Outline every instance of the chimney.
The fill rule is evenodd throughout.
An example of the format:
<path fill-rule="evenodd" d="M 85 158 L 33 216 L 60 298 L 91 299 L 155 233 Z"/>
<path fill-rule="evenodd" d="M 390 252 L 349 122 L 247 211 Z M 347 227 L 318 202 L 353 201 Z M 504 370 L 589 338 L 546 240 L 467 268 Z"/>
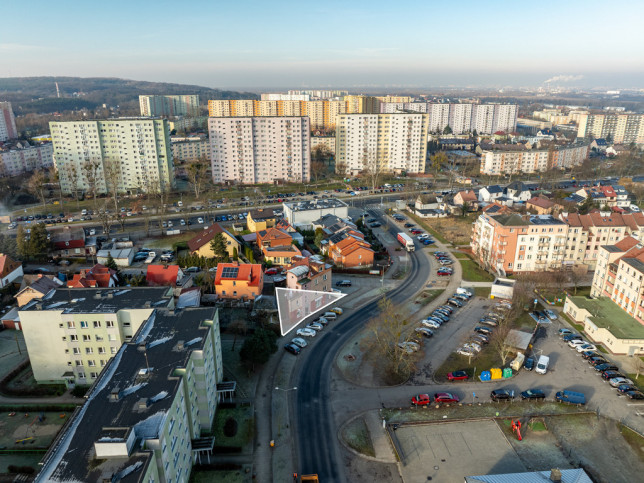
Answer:
<path fill-rule="evenodd" d="M 112 294 L 111 292 L 107 294 L 107 299 L 112 299 L 113 297 L 113 292 Z"/>
<path fill-rule="evenodd" d="M 562 479 L 561 469 L 556 468 L 555 469 L 551 469 L 550 480 L 550 481 L 554 482 L 561 483 Z"/>

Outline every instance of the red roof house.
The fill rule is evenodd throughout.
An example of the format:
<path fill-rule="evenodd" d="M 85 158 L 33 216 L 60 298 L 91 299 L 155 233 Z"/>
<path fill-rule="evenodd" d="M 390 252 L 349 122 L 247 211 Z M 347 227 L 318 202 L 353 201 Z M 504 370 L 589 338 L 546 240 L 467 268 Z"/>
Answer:
<path fill-rule="evenodd" d="M 168 265 L 150 264 L 147 269 L 146 280 L 149 286 L 176 286 L 178 281 L 182 279 L 184 275 L 182 271 L 178 265 Z"/>

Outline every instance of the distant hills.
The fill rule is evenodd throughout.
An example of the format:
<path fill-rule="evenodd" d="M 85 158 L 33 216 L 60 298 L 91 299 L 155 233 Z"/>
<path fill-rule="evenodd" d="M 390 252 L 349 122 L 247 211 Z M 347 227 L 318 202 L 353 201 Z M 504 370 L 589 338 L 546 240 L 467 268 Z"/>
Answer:
<path fill-rule="evenodd" d="M 146 94 L 199 94 L 201 103 L 205 105 L 209 99 L 258 99 L 258 95 L 253 93 L 222 90 L 193 85 L 139 81 L 115 78 L 47 77 L 16 77 L 12 78 L 0 78 L 0 101 L 10 101 L 16 115 L 35 113 L 41 114 L 86 108 L 91 110 L 104 104 L 111 106 L 119 105 L 123 111 L 138 110 L 138 96 Z M 61 97 L 57 98 L 56 83 L 57 81 Z"/>

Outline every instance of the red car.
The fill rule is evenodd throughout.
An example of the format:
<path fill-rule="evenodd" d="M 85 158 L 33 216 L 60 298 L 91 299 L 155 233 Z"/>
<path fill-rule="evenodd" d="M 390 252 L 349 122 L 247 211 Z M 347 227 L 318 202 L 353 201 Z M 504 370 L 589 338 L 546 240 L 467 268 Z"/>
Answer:
<path fill-rule="evenodd" d="M 419 394 L 419 395 L 412 397 L 412 404 L 417 405 L 426 405 L 431 403 L 432 401 L 429 395 L 427 394 Z"/>
<path fill-rule="evenodd" d="M 459 371 L 449 372 L 447 375 L 447 380 L 452 381 L 467 380 L 469 377 L 466 371 Z"/>
<path fill-rule="evenodd" d="M 276 275 L 280 273 L 279 269 L 275 268 L 270 268 L 265 271 L 265 275 Z"/>
<path fill-rule="evenodd" d="M 456 396 L 450 393 L 436 393 L 434 396 L 434 402 L 441 403 L 458 403 L 460 399 Z"/>

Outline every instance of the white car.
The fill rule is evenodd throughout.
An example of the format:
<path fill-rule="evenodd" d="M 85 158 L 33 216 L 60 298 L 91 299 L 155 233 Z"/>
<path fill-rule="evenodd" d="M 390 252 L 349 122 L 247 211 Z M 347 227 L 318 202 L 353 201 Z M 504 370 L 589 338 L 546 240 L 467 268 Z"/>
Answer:
<path fill-rule="evenodd" d="M 460 347 L 456 352 L 457 354 L 465 356 L 473 356 L 477 354 L 472 349 L 464 347 Z"/>
<path fill-rule="evenodd" d="M 615 388 L 621 385 L 627 384 L 629 385 L 633 385 L 633 383 L 630 379 L 622 377 L 617 377 L 609 380 L 609 382 L 611 386 Z"/>
<path fill-rule="evenodd" d="M 316 331 L 312 329 L 307 328 L 303 328 L 296 331 L 296 334 L 300 336 L 311 337 L 315 337 L 316 335 Z"/>
<path fill-rule="evenodd" d="M 583 340 L 574 339 L 569 341 L 568 344 L 571 348 L 575 348 L 575 349 L 579 346 L 587 344 L 587 342 Z"/>
<path fill-rule="evenodd" d="M 398 344 L 398 347 L 402 349 L 406 353 L 410 354 L 419 350 L 420 346 L 417 344 L 413 342 L 402 342 Z"/>
<path fill-rule="evenodd" d="M 180 220 L 180 225 L 183 226 L 187 225 L 186 224 L 185 220 L 183 219 Z"/>
<path fill-rule="evenodd" d="M 436 329 L 440 328 L 440 324 L 432 320 L 424 320 L 421 322 L 423 326 L 428 327 L 432 329 Z"/>
<path fill-rule="evenodd" d="M 580 352 L 591 351 L 596 351 L 597 349 L 597 347 L 593 344 L 581 344 L 583 345 L 578 345 L 576 348 L 577 352 L 582 353 Z"/>
<path fill-rule="evenodd" d="M 291 340 L 291 343 L 298 346 L 298 347 L 303 348 L 307 346 L 308 344 L 304 339 L 300 338 L 295 338 Z"/>
<path fill-rule="evenodd" d="M 323 330 L 323 325 L 319 323 L 315 322 L 311 322 L 305 327 L 314 330 L 319 331 Z"/>
<path fill-rule="evenodd" d="M 173 223 L 172 221 L 168 221 L 168 227 L 173 227 Z"/>
<path fill-rule="evenodd" d="M 91 236 L 95 236 L 96 234 L 96 230 L 93 228 L 89 230 L 89 235 Z"/>
<path fill-rule="evenodd" d="M 200 216 L 197 220 L 197 221 L 199 224 L 203 224 L 204 222 L 203 218 L 201 217 Z"/>
<path fill-rule="evenodd" d="M 478 353 L 479 352 L 481 351 L 481 346 L 476 343 L 472 342 L 468 343 L 466 343 L 462 346 L 465 348 L 471 349 Z"/>

